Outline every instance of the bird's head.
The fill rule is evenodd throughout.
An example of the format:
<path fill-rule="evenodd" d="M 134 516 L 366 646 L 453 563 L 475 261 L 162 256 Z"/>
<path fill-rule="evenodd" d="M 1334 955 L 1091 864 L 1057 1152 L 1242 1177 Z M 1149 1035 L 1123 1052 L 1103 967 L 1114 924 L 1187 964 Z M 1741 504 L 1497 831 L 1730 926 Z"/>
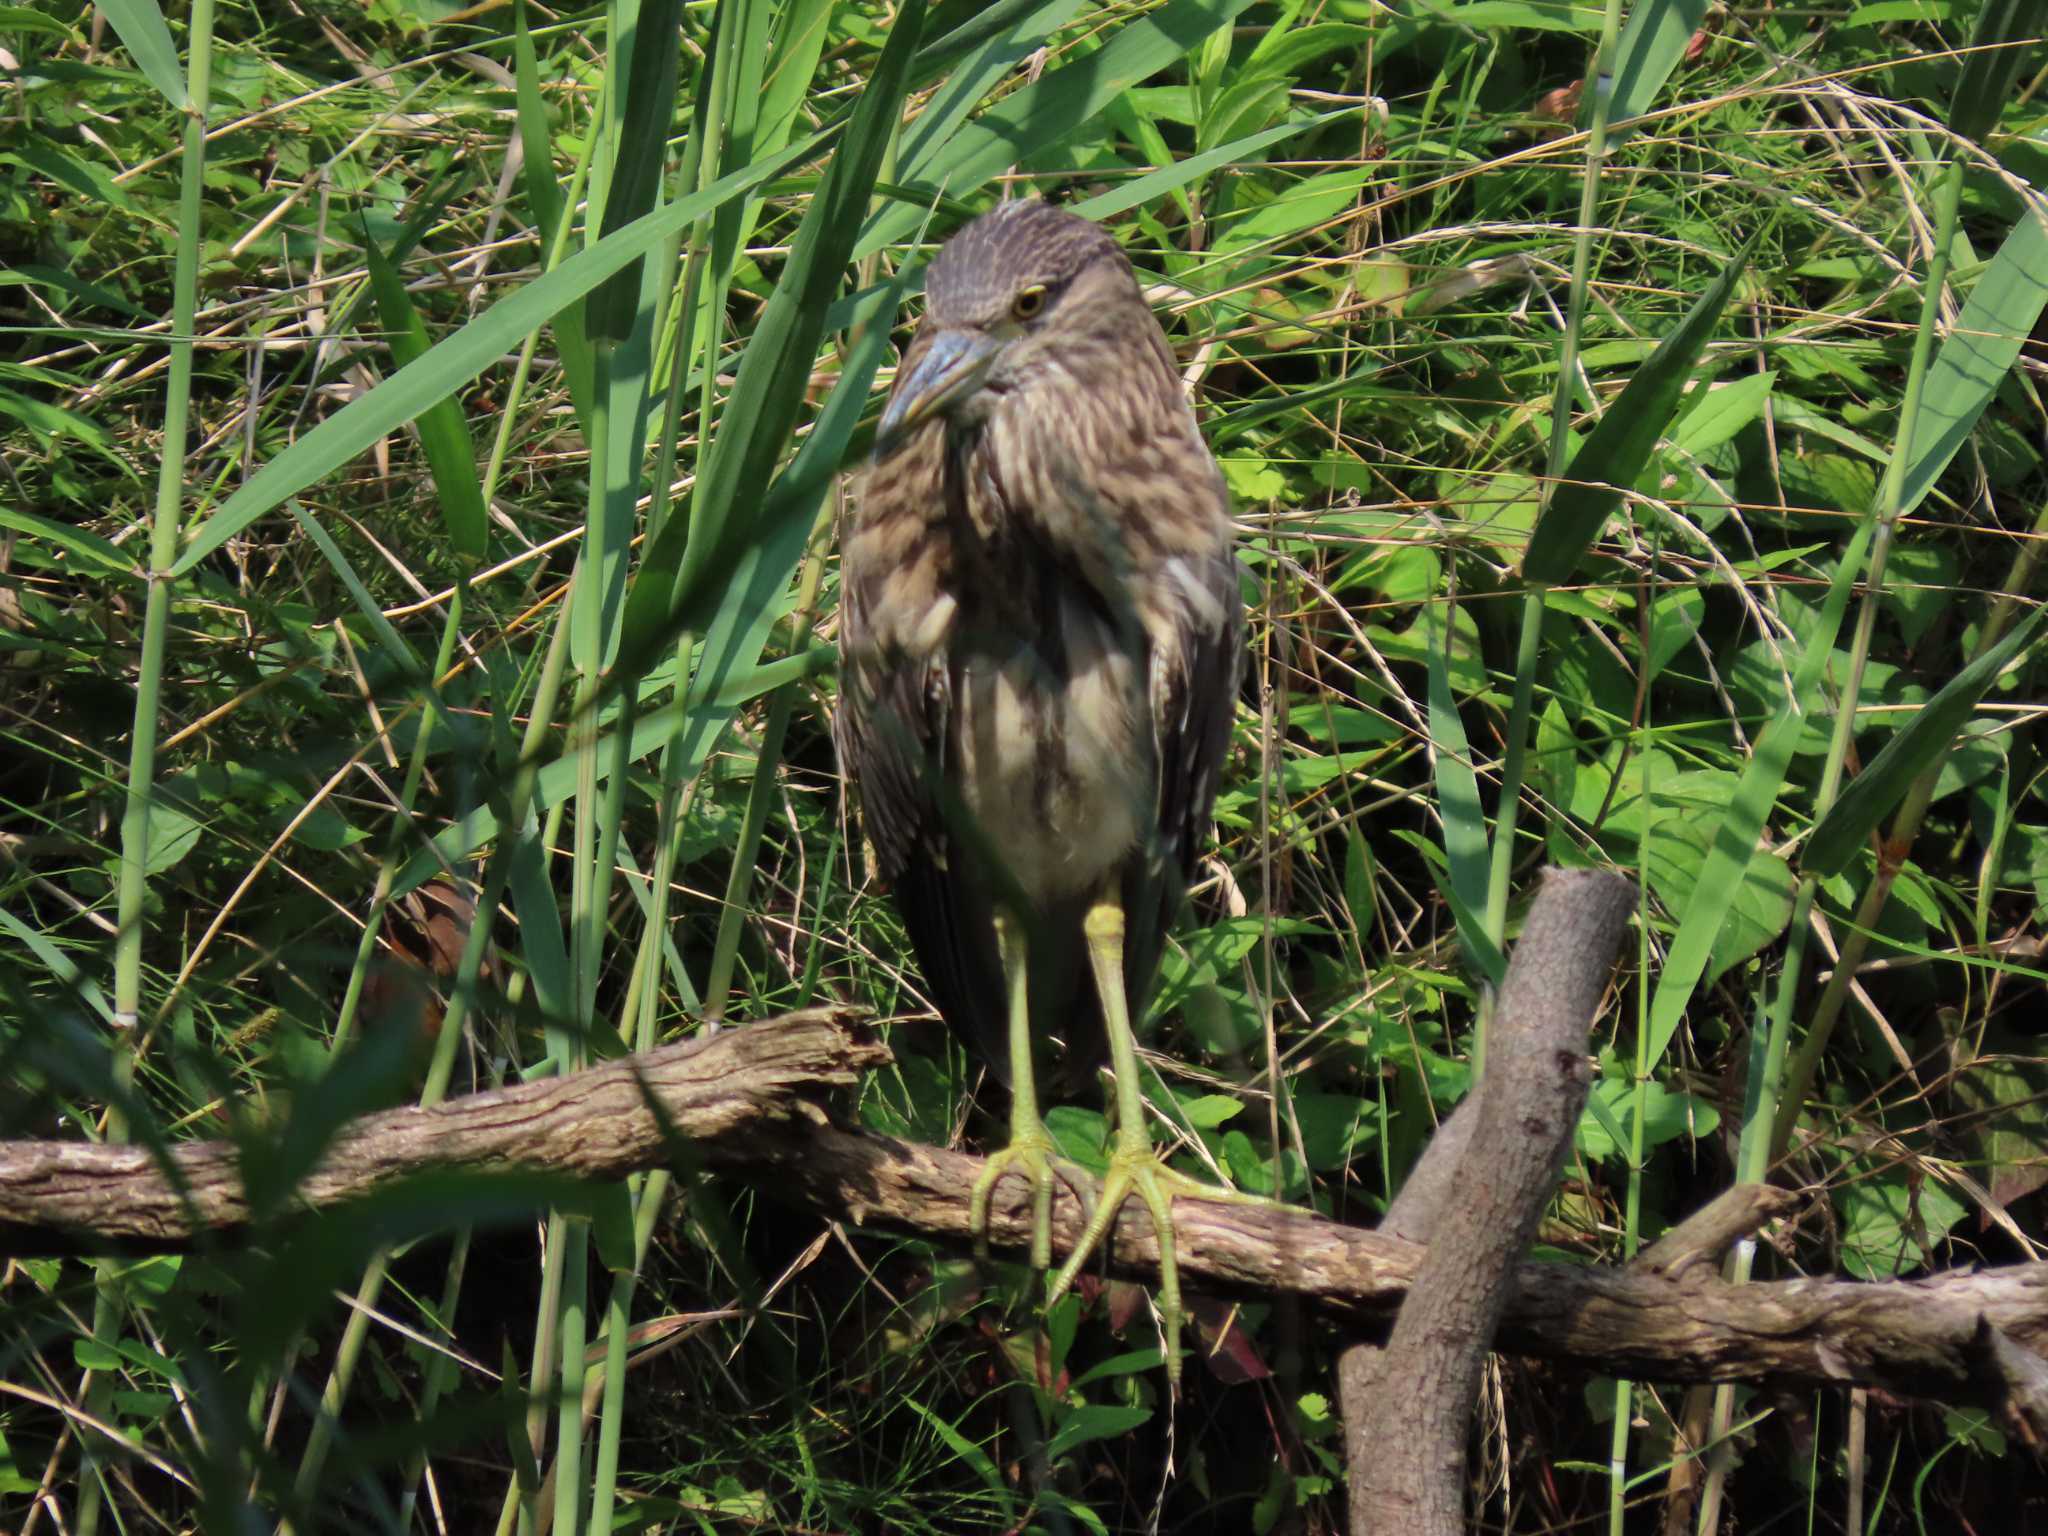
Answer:
<path fill-rule="evenodd" d="M 1134 310 L 1141 324 L 1151 319 L 1127 261 L 1113 238 L 1099 224 L 1034 200 L 1003 204 L 963 227 L 946 242 L 926 272 L 926 316 L 908 353 L 877 433 L 877 455 L 884 458 L 922 426 L 940 416 L 965 427 L 985 419 L 995 400 L 1050 378 L 1071 378 L 1085 370 L 1091 351 L 1110 353 L 1118 316 Z"/>

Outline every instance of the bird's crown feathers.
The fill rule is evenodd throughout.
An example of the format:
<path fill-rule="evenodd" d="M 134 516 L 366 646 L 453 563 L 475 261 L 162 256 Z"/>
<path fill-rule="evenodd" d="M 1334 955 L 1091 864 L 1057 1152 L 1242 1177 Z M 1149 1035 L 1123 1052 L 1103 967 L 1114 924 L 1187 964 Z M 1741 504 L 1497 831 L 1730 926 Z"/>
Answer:
<path fill-rule="evenodd" d="M 1119 246 L 1106 230 L 1088 219 L 1033 199 L 1003 203 L 962 227 L 944 244 L 926 275 L 928 311 L 943 322 L 973 324 L 1008 314 L 1019 293 L 1034 287 L 1059 288 L 1098 262 L 1111 261 L 1129 270 Z"/>

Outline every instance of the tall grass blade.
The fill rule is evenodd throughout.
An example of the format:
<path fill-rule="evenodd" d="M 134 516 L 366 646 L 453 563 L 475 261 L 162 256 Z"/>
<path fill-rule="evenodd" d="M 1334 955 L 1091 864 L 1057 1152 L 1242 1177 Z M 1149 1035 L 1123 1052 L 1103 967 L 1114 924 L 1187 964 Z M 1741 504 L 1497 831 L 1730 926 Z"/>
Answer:
<path fill-rule="evenodd" d="M 2001 110 L 2011 98 L 2020 66 L 2027 58 L 2026 42 L 2039 37 L 2045 18 L 2041 0 L 1985 0 L 1978 13 L 1948 116 L 1948 129 L 1962 139 L 1980 143 L 1996 125 Z"/>
<path fill-rule="evenodd" d="M 1665 956 L 1649 1005 L 1647 1062 L 1660 1062 L 1710 961 L 1714 944 L 1734 907 L 1757 842 L 1781 792 L 1797 745 L 1825 704 L 1820 691 L 1876 526 L 1867 519 L 1842 555 L 1827 594 L 1806 640 L 1787 698 L 1758 739 L 1715 834 L 1689 902 Z"/>
<path fill-rule="evenodd" d="M 1675 329 L 1662 340 L 1602 416 L 1571 461 L 1533 533 L 1523 564 L 1524 579 L 1537 585 L 1556 585 L 1569 579 L 1606 520 L 1641 473 L 1677 413 L 1686 386 L 1756 243 L 1754 235 L 1727 263 Z"/>
<path fill-rule="evenodd" d="M 464 559 L 481 559 L 487 548 L 487 516 L 471 440 L 463 413 L 453 397 L 444 397 L 421 413 L 414 424 L 434 482 L 437 502 L 447 522 L 451 546 Z M 393 359 L 401 368 L 425 356 L 432 343 L 398 271 L 375 240 L 365 239 L 364 249 L 372 290 Z"/>
<path fill-rule="evenodd" d="M 787 149 L 636 221 L 511 294 L 301 438 L 256 473 L 217 508 L 183 550 L 172 571 L 181 576 L 291 496 L 325 477 L 492 366 L 507 350 L 617 272 L 653 251 L 697 218 L 779 176 L 817 150 L 828 134 L 822 131 Z"/>
<path fill-rule="evenodd" d="M 1137 82 L 1177 61 L 1250 6 L 1251 0 L 1174 0 L 1160 9 L 1121 25 L 1098 51 L 1074 61 L 1013 92 L 979 118 L 930 148 L 921 161 L 905 161 L 896 181 L 926 191 L 964 198 L 1004 169 L 1062 139 L 1101 114 L 1115 97 Z M 852 253 L 856 260 L 903 239 L 919 227 L 925 215 L 920 207 L 896 205 L 881 209 L 867 220 Z"/>
<path fill-rule="evenodd" d="M 358 612 L 396 668 L 405 676 L 431 684 L 420 655 L 390 622 L 340 547 L 321 525 L 293 498 L 286 503 L 287 509 L 343 584 Z"/>
<path fill-rule="evenodd" d="M 971 57 L 964 60 L 934 93 L 902 137 L 898 164 L 914 176 L 916 168 L 931 162 L 987 93 L 1080 9 L 1079 0 L 1040 0 L 983 42 Z"/>
<path fill-rule="evenodd" d="M 2048 209 L 2036 198 L 2029 199 L 2020 219 L 1978 279 L 1929 370 L 1900 500 L 1901 515 L 1914 511 L 1966 441 L 2009 372 L 2048 302 Z"/>
<path fill-rule="evenodd" d="M 1471 748 L 1451 690 L 1447 654 L 1456 634 L 1449 610 L 1444 612 L 1439 643 L 1431 644 L 1428 665 L 1428 715 L 1438 808 L 1443 830 L 1450 888 L 1457 898 L 1458 926 L 1469 958 L 1485 954 L 1498 965 L 1501 953 L 1483 930 L 1489 870 L 1489 851 L 1484 812 L 1472 763 Z M 1501 974 L 1486 974 L 1487 981 L 1497 983 Z"/>
<path fill-rule="evenodd" d="M 1881 820 L 1904 795 L 1913 780 L 1949 749 L 1972 716 L 1980 698 L 1994 680 L 2048 626 L 2048 607 L 2043 605 L 1945 684 L 1850 782 L 1809 837 L 1800 862 L 1801 871 L 1824 879 L 1840 872 L 1867 842 Z"/>
<path fill-rule="evenodd" d="M 778 604 L 798 563 L 821 504 L 839 472 L 866 406 L 872 381 L 891 344 L 885 320 L 899 302 L 900 285 L 892 285 L 871 298 L 865 318 L 856 325 L 856 340 L 844 363 L 841 379 L 794 459 L 775 480 L 756 515 L 755 540 L 734 565 L 723 598 L 704 627 L 689 709 L 683 716 L 673 771 L 695 771 L 729 720 L 731 712 L 714 707 L 722 700 L 746 702 L 733 696 L 732 686 L 756 666 L 780 614 Z"/>
<path fill-rule="evenodd" d="M 600 237 L 614 235 L 656 206 L 677 91 L 680 9 L 679 0 L 641 0 L 630 29 L 609 41 L 615 56 L 625 53 L 627 82 L 621 119 L 625 129 L 605 199 Z M 638 261 L 620 270 L 594 290 L 587 301 L 585 327 L 588 340 L 597 345 L 622 342 L 634 333 L 642 305 L 642 263 Z"/>
<path fill-rule="evenodd" d="M 115 544 L 93 533 L 20 509 L 0 507 L 0 526 L 48 543 L 97 567 L 102 575 L 133 579 L 139 575 L 134 561 Z"/>
<path fill-rule="evenodd" d="M 1710 10 L 1710 0 L 1646 0 L 1632 11 L 1618 44 L 1610 119 L 1619 122 L 1648 112 Z"/>
<path fill-rule="evenodd" d="M 96 0 L 98 10 L 104 15 L 141 71 L 174 108 L 183 109 L 188 103 L 187 83 L 179 66 L 177 49 L 159 5 L 153 0 Z"/>
<path fill-rule="evenodd" d="M 525 0 L 515 0 L 514 60 L 517 119 L 523 157 L 523 177 L 544 256 L 555 248 L 569 210 L 554 174 L 546 108 L 540 93 L 538 63 L 527 21 Z M 571 304 L 558 311 L 552 323 L 560 363 L 578 419 L 587 427 L 593 415 L 593 365 L 581 308 Z"/>
<path fill-rule="evenodd" d="M 900 12 L 823 181 L 804 216 L 783 273 L 749 342 L 707 462 L 698 477 L 689 518 L 673 518 L 645 553 L 626 606 L 626 647 L 648 655 L 663 636 L 681 629 L 700 630 L 716 610 L 716 599 L 755 540 L 754 523 L 745 514 L 745 487 L 769 484 L 796 418 L 824 330 L 826 312 L 850 260 L 860 213 L 865 209 L 897 120 L 923 11 L 921 3 Z"/>

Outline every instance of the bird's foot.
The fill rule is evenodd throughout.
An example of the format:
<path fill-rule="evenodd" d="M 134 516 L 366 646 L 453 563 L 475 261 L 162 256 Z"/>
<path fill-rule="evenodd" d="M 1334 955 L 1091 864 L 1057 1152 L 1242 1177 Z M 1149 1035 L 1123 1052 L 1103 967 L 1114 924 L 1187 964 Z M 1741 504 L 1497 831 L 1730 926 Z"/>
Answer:
<path fill-rule="evenodd" d="M 1015 1175 L 1028 1179 L 1032 1188 L 1033 1206 L 1031 1264 L 1036 1271 L 1049 1268 L 1051 1252 L 1051 1202 L 1055 1177 L 1066 1184 L 1086 1209 L 1092 1205 L 1091 1178 L 1080 1166 L 1057 1156 L 1050 1134 L 1041 1129 L 1014 1134 L 1009 1145 L 989 1156 L 974 1185 L 970 1205 L 970 1229 L 977 1257 L 988 1258 L 990 1208 L 994 1191 L 1005 1176 Z"/>
<path fill-rule="evenodd" d="M 1160 1253 L 1158 1304 L 1165 1338 L 1165 1361 L 1170 1384 L 1177 1387 L 1180 1375 L 1180 1336 L 1185 1315 L 1181 1300 L 1171 1202 L 1176 1196 L 1229 1202 L 1277 1203 L 1230 1189 L 1210 1185 L 1172 1169 L 1150 1147 L 1113 1150 L 1096 1206 L 1082 1236 L 1049 1286 L 1047 1306 L 1055 1305 L 1069 1290 L 1082 1266 L 1111 1230 L 1125 1201 L 1134 1193 L 1143 1201 L 1151 1217 Z"/>

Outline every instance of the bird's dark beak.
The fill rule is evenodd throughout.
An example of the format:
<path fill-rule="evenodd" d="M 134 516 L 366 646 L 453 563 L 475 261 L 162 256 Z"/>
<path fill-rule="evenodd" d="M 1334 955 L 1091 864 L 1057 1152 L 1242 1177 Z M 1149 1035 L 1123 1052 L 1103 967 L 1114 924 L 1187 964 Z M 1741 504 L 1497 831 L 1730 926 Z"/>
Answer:
<path fill-rule="evenodd" d="M 884 455 L 892 450 L 911 432 L 936 414 L 941 414 L 979 388 L 1002 348 L 1002 339 L 982 331 L 948 330 L 937 333 L 921 359 L 899 383 L 877 429 L 876 450 Z"/>

